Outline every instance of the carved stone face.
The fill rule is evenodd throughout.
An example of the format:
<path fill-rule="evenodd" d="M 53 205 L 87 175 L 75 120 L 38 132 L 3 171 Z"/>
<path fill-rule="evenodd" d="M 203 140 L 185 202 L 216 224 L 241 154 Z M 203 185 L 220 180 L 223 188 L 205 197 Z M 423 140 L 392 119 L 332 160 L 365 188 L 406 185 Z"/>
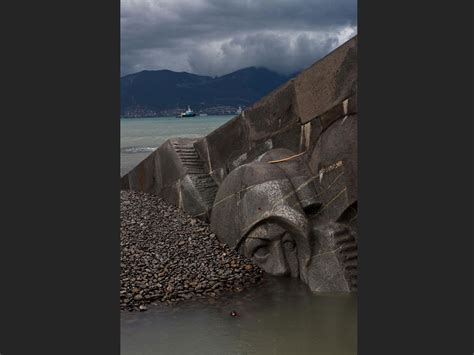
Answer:
<path fill-rule="evenodd" d="M 266 272 L 275 276 L 285 276 L 298 277 L 309 286 L 313 292 L 349 292 L 357 290 L 357 244 L 354 231 L 344 223 L 333 222 L 322 225 L 311 223 L 311 232 L 306 238 L 297 232 L 292 231 L 283 224 L 273 221 L 264 221 L 252 229 L 242 243 L 240 252 L 260 266 Z M 303 256 L 311 255 L 309 259 Z"/>
<path fill-rule="evenodd" d="M 353 253 L 357 258 L 356 241 L 347 227 L 355 212 L 344 213 L 343 222 L 340 217 L 333 217 L 337 212 L 326 213 L 332 209 L 331 201 L 336 199 L 327 197 L 324 205 L 318 201 L 319 195 L 313 185 L 315 177 L 305 171 L 304 165 L 292 160 L 285 160 L 286 151 L 277 150 L 269 152 L 258 161 L 243 165 L 235 169 L 228 175 L 219 188 L 212 210 L 211 227 L 220 240 L 252 260 L 270 275 L 298 277 L 314 291 L 321 292 L 349 292 L 353 290 L 351 277 L 354 261 L 350 259 Z M 332 191 L 327 189 L 323 193 L 335 195 Z"/>
<path fill-rule="evenodd" d="M 265 271 L 270 274 L 277 276 L 287 276 L 298 277 L 299 273 L 299 266 L 297 248 L 297 239 L 287 230 L 282 226 L 274 222 L 260 224 L 254 228 L 248 235 L 243 245 L 243 254 L 254 261 Z"/>

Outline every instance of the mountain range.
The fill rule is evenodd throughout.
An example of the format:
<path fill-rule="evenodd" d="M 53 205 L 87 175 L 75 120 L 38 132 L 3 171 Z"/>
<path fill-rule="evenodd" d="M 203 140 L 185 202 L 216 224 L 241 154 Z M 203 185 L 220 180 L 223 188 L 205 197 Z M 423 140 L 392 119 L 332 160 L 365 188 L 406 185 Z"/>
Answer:
<path fill-rule="evenodd" d="M 197 113 L 219 114 L 234 113 L 239 106 L 248 107 L 295 75 L 283 75 L 264 68 L 249 67 L 218 77 L 204 76 L 183 72 L 176 72 L 169 70 L 159 70 L 153 71 L 147 70 L 121 77 L 120 81 L 121 109 L 121 117 L 136 117 L 174 115 L 189 106 Z"/>

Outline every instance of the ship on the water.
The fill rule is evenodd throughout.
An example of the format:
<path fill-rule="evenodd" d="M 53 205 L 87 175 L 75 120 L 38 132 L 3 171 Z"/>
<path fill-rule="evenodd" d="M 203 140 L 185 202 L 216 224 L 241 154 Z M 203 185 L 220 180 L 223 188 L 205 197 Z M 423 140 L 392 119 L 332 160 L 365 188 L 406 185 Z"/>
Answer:
<path fill-rule="evenodd" d="M 243 110 L 242 110 L 241 106 L 239 106 L 236 112 L 237 115 L 240 115 L 241 114 Z"/>
<path fill-rule="evenodd" d="M 196 115 L 191 109 L 189 105 L 188 104 L 188 108 L 185 112 L 181 113 L 180 117 L 195 117 Z"/>

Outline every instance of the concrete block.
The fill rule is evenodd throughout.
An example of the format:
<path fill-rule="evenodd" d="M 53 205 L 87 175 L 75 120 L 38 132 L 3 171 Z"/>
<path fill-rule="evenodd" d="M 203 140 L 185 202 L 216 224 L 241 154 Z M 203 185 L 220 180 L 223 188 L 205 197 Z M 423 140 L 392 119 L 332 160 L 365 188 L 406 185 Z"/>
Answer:
<path fill-rule="evenodd" d="M 298 75 L 294 82 L 297 104 L 302 124 L 309 122 L 344 100 L 357 92 L 357 37 L 355 37 L 339 47 Z"/>

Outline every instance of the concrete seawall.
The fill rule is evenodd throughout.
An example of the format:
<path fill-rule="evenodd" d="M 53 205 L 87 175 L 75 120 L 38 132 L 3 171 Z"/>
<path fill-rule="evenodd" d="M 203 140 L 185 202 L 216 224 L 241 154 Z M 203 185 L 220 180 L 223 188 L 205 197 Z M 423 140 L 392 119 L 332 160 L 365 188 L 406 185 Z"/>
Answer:
<path fill-rule="evenodd" d="M 154 193 L 185 211 L 192 216 L 209 219 L 217 189 L 227 175 L 237 167 L 255 160 L 267 151 L 277 148 L 289 149 L 296 154 L 302 154 L 321 191 L 331 191 L 321 198 L 323 204 L 335 204 L 330 200 L 343 191 L 334 207 L 327 208 L 325 213 L 334 214 L 357 201 L 357 36 L 336 49 L 304 71 L 263 98 L 230 121 L 204 137 L 197 139 L 176 139 L 168 140 L 121 179 L 121 188 Z M 333 175 L 338 176 L 342 171 L 343 177 L 333 184 L 326 183 Z"/>

